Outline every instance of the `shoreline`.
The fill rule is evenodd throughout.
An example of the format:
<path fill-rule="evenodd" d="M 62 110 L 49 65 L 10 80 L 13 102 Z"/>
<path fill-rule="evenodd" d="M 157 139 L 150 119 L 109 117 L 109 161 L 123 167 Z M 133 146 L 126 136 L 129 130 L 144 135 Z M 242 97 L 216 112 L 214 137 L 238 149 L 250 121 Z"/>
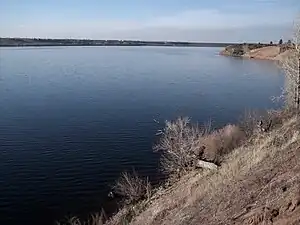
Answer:
<path fill-rule="evenodd" d="M 150 195 L 144 196 L 136 202 L 124 205 L 111 218 L 105 218 L 105 214 L 99 214 L 94 221 L 100 221 L 100 224 L 112 225 L 127 224 L 137 225 L 144 224 L 152 225 L 161 224 L 172 224 L 176 225 L 205 223 L 211 225 L 223 222 L 219 224 L 246 224 L 250 221 L 263 219 L 270 220 L 277 224 L 296 224 L 300 215 L 300 196 L 298 186 L 300 169 L 298 162 L 300 156 L 295 151 L 300 144 L 300 136 L 297 130 L 300 125 L 295 111 L 282 109 L 277 111 L 268 111 L 263 115 L 263 128 L 250 123 L 251 117 L 245 120 L 245 124 L 240 127 L 246 136 L 240 136 L 241 132 L 232 132 L 234 127 L 240 129 L 235 125 L 230 125 L 230 129 L 226 131 L 225 127 L 218 131 L 210 133 L 208 137 L 215 137 L 209 141 L 216 141 L 215 134 L 221 134 L 223 139 L 230 133 L 230 140 L 242 138 L 240 143 L 230 147 L 229 151 L 222 157 L 221 163 L 214 168 L 206 167 L 198 168 L 186 171 L 167 185 L 163 184 L 151 191 Z M 273 202 L 267 208 L 263 208 L 267 202 Z M 274 193 L 270 195 L 271 185 Z M 270 119 L 273 123 L 268 122 Z"/>
<path fill-rule="evenodd" d="M 29 38 L 0 38 L 0 47 L 41 47 L 48 46 L 46 47 L 53 46 L 151 46 L 174 47 L 225 47 L 229 45 L 235 45 L 239 43 L 224 43 L 216 42 L 208 43 L 204 42 L 174 41 L 151 41 L 129 40 L 101 40 L 79 39 L 51 39 Z"/>
<path fill-rule="evenodd" d="M 243 44 L 241 45 L 230 45 L 226 47 L 219 54 L 223 56 L 235 57 L 243 59 L 267 60 L 270 61 L 280 61 L 285 58 L 289 55 L 292 48 L 292 46 L 288 44 L 276 45 L 271 44 L 267 45 L 263 44 Z"/>

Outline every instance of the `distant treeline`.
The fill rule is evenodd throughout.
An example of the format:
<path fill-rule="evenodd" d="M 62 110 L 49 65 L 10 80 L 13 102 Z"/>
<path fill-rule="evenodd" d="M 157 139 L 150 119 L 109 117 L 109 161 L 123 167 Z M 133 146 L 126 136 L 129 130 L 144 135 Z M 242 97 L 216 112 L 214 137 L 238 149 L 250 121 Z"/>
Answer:
<path fill-rule="evenodd" d="M 235 43 L 211 43 L 189 42 L 155 41 L 146 41 L 124 40 L 100 40 L 78 39 L 51 39 L 29 38 L 0 38 L 0 47 L 16 47 L 21 46 L 19 47 L 34 46 L 167 46 L 190 47 L 226 47 Z"/>

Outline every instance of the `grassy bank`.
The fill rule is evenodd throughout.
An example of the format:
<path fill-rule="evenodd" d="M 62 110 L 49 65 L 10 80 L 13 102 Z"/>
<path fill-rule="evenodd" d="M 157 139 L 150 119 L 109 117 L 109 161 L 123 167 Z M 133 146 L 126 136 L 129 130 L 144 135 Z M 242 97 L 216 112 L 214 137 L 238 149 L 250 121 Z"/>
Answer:
<path fill-rule="evenodd" d="M 169 176 L 168 181 L 154 189 L 149 188 L 148 183 L 142 181 L 136 176 L 127 175 L 116 183 L 122 184 L 120 194 L 124 194 L 125 201 L 122 209 L 111 218 L 107 220 L 103 213 L 93 217 L 89 222 L 84 223 L 75 218 L 67 224 L 92 224 L 96 225 L 103 224 L 113 225 L 120 224 L 183 224 L 298 224 L 300 216 L 300 195 L 299 191 L 300 173 L 300 132 L 300 123 L 294 111 L 269 111 L 263 114 L 249 114 L 239 125 L 229 125 L 219 130 L 211 131 L 208 125 L 198 126 L 190 124 L 188 120 L 182 119 L 167 123 L 165 128 L 162 132 L 159 144 L 154 148 L 162 153 L 162 167 Z M 199 165 L 199 162 L 206 162 L 216 166 L 210 167 Z"/>
<path fill-rule="evenodd" d="M 168 192 L 154 202 L 143 212 L 136 217 L 131 224 L 268 224 L 272 223 L 276 224 L 296 224 L 300 222 L 299 195 L 300 168 L 299 163 L 300 156 L 299 152 L 300 140 L 299 133 L 300 123 L 295 115 L 287 113 L 279 113 L 278 117 L 273 117 L 274 123 L 267 132 L 261 132 L 257 130 L 250 136 L 245 141 L 242 145 L 226 155 L 217 171 L 207 170 L 195 171 L 181 178 L 178 183 L 168 190 Z"/>

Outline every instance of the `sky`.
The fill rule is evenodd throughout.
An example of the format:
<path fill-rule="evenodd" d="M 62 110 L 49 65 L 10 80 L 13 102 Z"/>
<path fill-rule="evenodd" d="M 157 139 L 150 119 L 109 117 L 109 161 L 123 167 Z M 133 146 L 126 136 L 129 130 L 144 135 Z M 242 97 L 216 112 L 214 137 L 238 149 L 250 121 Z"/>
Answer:
<path fill-rule="evenodd" d="M 215 42 L 244 42 L 248 41 L 261 42 L 277 41 L 281 38 L 286 39 L 290 38 L 294 21 L 300 11 L 300 0 L 105 0 L 0 0 L 0 37 L 27 37 L 50 38 L 76 38 L 99 39 L 118 39 L 180 41 Z"/>

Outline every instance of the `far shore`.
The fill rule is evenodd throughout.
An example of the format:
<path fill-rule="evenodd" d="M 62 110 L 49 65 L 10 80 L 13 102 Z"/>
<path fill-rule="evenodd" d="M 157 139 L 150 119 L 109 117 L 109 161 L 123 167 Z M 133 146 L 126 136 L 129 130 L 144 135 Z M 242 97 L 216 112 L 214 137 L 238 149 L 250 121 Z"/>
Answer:
<path fill-rule="evenodd" d="M 231 45 L 235 45 L 239 43 L 216 43 L 194 42 L 170 41 L 151 41 L 129 40 L 101 40 L 79 39 L 52 39 L 30 38 L 0 38 L 0 47 L 39 47 L 62 46 L 151 46 L 174 47 L 225 47 Z"/>

